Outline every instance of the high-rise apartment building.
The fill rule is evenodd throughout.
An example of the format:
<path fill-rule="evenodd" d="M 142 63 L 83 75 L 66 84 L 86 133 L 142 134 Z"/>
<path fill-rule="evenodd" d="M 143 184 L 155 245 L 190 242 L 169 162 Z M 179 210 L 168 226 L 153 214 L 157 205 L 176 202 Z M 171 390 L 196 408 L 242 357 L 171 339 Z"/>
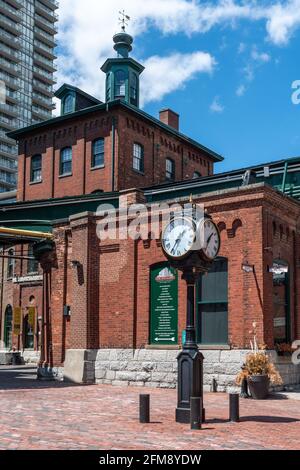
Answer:
<path fill-rule="evenodd" d="M 0 193 L 16 189 L 17 167 L 17 148 L 15 142 L 7 137 L 7 132 L 46 120 L 50 118 L 54 107 L 53 102 L 53 86 L 55 82 L 54 74 L 56 70 L 54 63 L 55 58 L 54 49 L 56 45 L 55 40 L 58 4 L 57 0 L 0 0 L 0 137 Z"/>

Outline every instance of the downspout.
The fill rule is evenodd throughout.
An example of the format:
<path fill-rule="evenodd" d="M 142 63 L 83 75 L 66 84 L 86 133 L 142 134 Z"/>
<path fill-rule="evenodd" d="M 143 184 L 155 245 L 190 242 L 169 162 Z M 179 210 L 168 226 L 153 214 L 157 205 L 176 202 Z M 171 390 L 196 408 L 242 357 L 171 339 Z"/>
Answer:
<path fill-rule="evenodd" d="M 284 194 L 285 191 L 287 175 L 288 167 L 288 162 L 286 161 L 284 166 L 284 170 L 282 186 L 281 190 Z"/>
<path fill-rule="evenodd" d="M 4 315 L 3 310 L 3 301 L 4 277 L 4 264 L 5 260 L 6 259 L 2 258 L 1 281 L 1 301 L 0 299 L 1 304 L 0 321 L 0 343 L 2 339 L 2 320 Z M 3 244 L 3 254 L 5 251 L 5 247 Z"/>
<path fill-rule="evenodd" d="M 112 163 L 111 174 L 112 188 L 112 192 L 116 191 L 115 190 L 115 133 L 116 127 L 115 118 L 113 115 L 112 120 Z M 108 110 L 108 107 L 107 108 Z"/>

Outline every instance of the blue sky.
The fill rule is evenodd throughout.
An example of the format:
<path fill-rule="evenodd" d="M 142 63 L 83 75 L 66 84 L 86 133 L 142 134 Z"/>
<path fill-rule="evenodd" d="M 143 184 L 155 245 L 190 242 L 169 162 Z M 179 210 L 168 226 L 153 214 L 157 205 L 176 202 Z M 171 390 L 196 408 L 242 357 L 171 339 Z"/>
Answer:
<path fill-rule="evenodd" d="M 182 0 L 144 0 L 142 4 L 136 0 L 111 0 L 109 7 L 98 0 L 72 0 L 72 7 L 70 11 L 70 0 L 61 0 L 61 18 L 59 40 L 59 83 L 68 81 L 103 99 L 104 81 L 99 68 L 107 56 L 114 56 L 111 37 L 118 29 L 117 23 L 118 9 L 124 8 L 133 19 L 129 29 L 135 38 L 133 56 L 147 67 L 141 81 L 143 109 L 156 117 L 161 107 L 171 107 L 181 115 L 181 131 L 223 155 L 226 161 L 216 166 L 217 172 L 300 155 L 300 106 L 292 103 L 292 83 L 300 79 L 299 53 L 300 49 L 300 0 L 285 1 L 237 2 L 232 0 L 209 2 Z"/>

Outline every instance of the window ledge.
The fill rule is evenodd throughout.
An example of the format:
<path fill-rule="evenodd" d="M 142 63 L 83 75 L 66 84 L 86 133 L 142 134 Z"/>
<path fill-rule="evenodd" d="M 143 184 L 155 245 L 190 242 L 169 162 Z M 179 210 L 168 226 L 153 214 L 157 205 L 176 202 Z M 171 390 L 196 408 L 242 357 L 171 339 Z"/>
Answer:
<path fill-rule="evenodd" d="M 73 173 L 68 173 L 60 175 L 59 176 L 60 180 L 62 178 L 70 177 L 73 176 Z"/>
<path fill-rule="evenodd" d="M 132 168 L 133 172 L 134 172 L 142 176 L 145 176 L 145 173 L 136 169 Z"/>
<path fill-rule="evenodd" d="M 199 349 L 202 350 L 231 350 L 231 346 L 227 344 L 213 345 L 206 345 L 198 344 Z"/>
<path fill-rule="evenodd" d="M 104 169 L 105 167 L 104 163 L 103 165 L 99 165 L 97 166 L 91 167 L 91 171 L 99 170 L 100 169 Z"/>
<path fill-rule="evenodd" d="M 179 344 L 175 345 L 145 345 L 145 349 L 150 350 L 179 350 L 181 349 L 181 345 L 177 345 Z"/>
<path fill-rule="evenodd" d="M 38 180 L 40 181 L 30 181 L 29 184 L 31 185 L 35 185 L 43 183 L 43 180 Z"/>

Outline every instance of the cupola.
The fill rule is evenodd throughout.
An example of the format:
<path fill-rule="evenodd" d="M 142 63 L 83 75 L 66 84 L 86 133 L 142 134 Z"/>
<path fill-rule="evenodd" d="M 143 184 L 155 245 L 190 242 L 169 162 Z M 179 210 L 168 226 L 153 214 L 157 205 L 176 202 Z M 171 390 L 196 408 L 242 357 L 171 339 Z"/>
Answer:
<path fill-rule="evenodd" d="M 131 105 L 139 107 L 140 83 L 140 74 L 144 71 L 144 67 L 139 63 L 130 57 L 128 56 L 132 50 L 133 38 L 125 30 L 126 20 L 122 20 L 123 25 L 121 32 L 114 35 L 113 39 L 114 45 L 114 49 L 117 53 L 117 57 L 107 59 L 101 69 L 106 75 L 106 102 L 110 102 L 118 99 L 122 100 Z"/>

